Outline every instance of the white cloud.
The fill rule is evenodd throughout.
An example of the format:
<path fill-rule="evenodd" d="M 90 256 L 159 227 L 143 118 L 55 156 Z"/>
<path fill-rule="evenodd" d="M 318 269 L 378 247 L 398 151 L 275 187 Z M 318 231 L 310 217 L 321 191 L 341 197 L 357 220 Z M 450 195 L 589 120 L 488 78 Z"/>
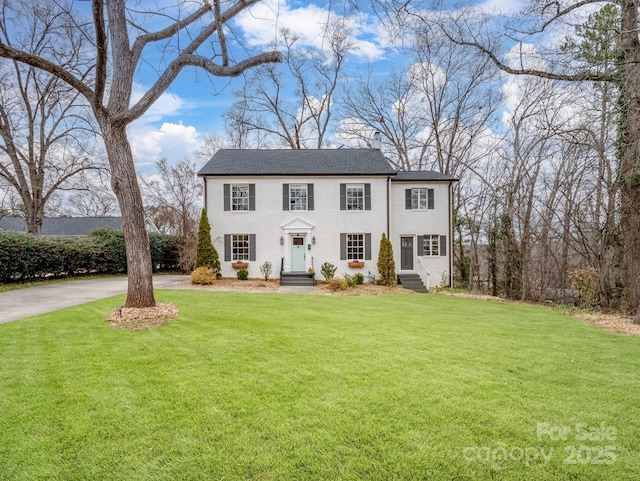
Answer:
<path fill-rule="evenodd" d="M 130 127 L 128 133 L 136 165 L 140 167 L 152 165 L 160 158 L 166 158 L 171 164 L 191 155 L 201 146 L 201 138 L 195 127 L 177 123 L 164 122 L 159 129 L 149 124 L 135 124 Z"/>
<path fill-rule="evenodd" d="M 384 56 L 384 51 L 380 44 L 380 40 L 384 35 L 383 31 L 377 21 L 363 14 L 350 17 L 342 17 L 326 9 L 312 4 L 298 7 L 290 6 L 286 0 L 267 0 L 256 5 L 239 15 L 235 22 L 243 29 L 245 39 L 251 46 L 265 46 L 273 43 L 281 29 L 287 29 L 299 37 L 299 45 L 322 49 L 328 46 L 328 42 L 323 37 L 327 23 L 339 18 L 344 23 L 351 36 L 353 41 L 357 48 L 356 54 L 372 60 L 379 59 Z"/>

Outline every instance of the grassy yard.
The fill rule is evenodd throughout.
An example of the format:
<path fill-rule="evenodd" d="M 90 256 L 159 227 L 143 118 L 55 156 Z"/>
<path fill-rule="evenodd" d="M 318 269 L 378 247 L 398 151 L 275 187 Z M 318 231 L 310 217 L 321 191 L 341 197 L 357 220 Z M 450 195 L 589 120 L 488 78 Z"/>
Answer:
<path fill-rule="evenodd" d="M 608 333 L 544 308 L 432 295 L 334 297 L 185 291 L 157 291 L 158 300 L 178 304 L 181 314 L 171 325 L 145 332 L 115 331 L 104 322 L 104 315 L 124 300 L 119 297 L 0 326 L 0 479 L 5 480 L 348 480 L 631 480 L 640 474 L 640 339 Z"/>

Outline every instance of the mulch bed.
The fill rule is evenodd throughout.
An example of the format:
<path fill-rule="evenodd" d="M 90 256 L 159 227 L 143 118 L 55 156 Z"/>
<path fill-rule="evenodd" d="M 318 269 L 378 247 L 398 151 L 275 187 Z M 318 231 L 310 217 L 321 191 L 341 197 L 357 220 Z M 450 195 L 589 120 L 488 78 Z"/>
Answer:
<path fill-rule="evenodd" d="M 119 329 L 131 331 L 140 331 L 159 327 L 167 324 L 174 320 L 178 315 L 178 309 L 175 305 L 168 303 L 162 303 L 158 302 L 155 307 L 147 308 L 132 308 L 122 307 L 121 310 L 114 310 L 105 317 L 110 326 Z"/>

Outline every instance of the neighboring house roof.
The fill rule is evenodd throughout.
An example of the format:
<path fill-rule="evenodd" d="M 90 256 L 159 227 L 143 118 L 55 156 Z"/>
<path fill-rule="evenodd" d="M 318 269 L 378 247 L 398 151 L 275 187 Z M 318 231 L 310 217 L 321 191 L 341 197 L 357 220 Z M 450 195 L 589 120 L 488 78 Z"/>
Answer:
<path fill-rule="evenodd" d="M 244 175 L 278 176 L 285 175 L 394 175 L 395 172 L 379 149 L 348 149 L 220 149 L 199 172 L 199 176 L 212 175 L 221 176 Z"/>
<path fill-rule="evenodd" d="M 118 230 L 122 230 L 122 217 L 61 217 L 59 218 L 44 218 L 43 221 L 41 235 L 50 236 L 86 236 L 97 229 L 104 228 Z M 25 220 L 21 218 L 11 217 L 2 217 L 0 220 L 0 230 L 27 233 L 27 226 Z M 157 228 L 148 221 L 147 226 L 148 231 L 153 232 L 157 232 Z"/>
<path fill-rule="evenodd" d="M 435 171 L 399 171 L 396 176 L 392 178 L 392 181 L 457 181 L 459 180 L 451 176 Z"/>

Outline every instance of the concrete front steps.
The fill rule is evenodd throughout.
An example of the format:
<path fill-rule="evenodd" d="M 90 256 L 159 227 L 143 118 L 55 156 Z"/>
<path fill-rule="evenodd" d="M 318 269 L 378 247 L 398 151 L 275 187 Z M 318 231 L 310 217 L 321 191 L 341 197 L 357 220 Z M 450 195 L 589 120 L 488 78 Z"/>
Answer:
<path fill-rule="evenodd" d="M 315 284 L 314 274 L 312 273 L 310 274 L 306 272 L 282 272 L 280 279 L 280 286 L 314 286 Z"/>
<path fill-rule="evenodd" d="M 400 284 L 405 288 L 412 290 L 419 293 L 426 293 L 428 292 L 426 287 L 418 274 L 398 274 L 397 276 L 399 285 Z"/>

